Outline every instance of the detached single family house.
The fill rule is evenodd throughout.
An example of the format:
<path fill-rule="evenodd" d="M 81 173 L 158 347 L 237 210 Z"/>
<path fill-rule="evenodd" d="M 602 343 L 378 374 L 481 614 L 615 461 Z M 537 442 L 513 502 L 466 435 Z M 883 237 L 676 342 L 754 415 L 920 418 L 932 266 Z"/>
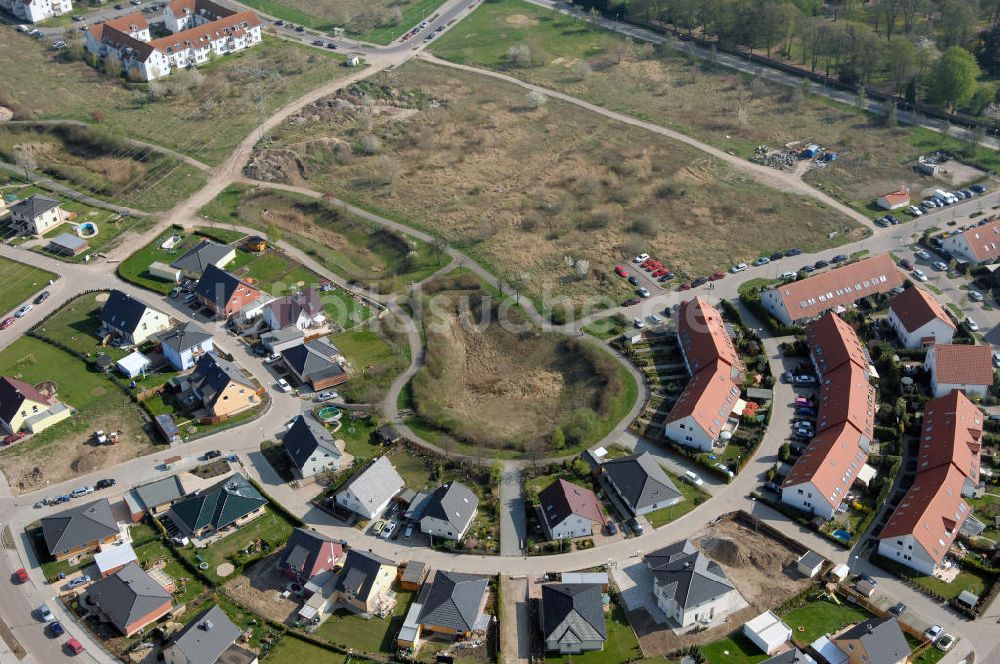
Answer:
<path fill-rule="evenodd" d="M 314 339 L 287 348 L 280 352 L 285 365 L 291 372 L 300 384 L 309 384 L 313 390 L 323 390 L 346 382 L 350 377 L 345 368 L 341 365 L 342 355 L 338 348 L 320 339 Z"/>
<path fill-rule="evenodd" d="M 339 604 L 356 613 L 367 614 L 374 614 L 394 604 L 395 596 L 390 588 L 396 577 L 397 571 L 396 565 L 390 561 L 374 554 L 351 548 L 347 553 L 341 571 L 332 582 L 332 591 L 326 601 L 326 608 L 330 609 Z"/>
<path fill-rule="evenodd" d="M 331 434 L 323 425 L 310 414 L 306 413 L 298 416 L 292 425 L 283 436 L 282 441 L 285 452 L 291 462 L 293 474 L 300 479 L 310 478 L 319 473 L 339 469 L 342 454 Z"/>
<path fill-rule="evenodd" d="M 444 571 L 437 571 L 431 581 L 424 584 L 415 602 L 421 606 L 417 620 L 421 633 L 430 632 L 439 638 L 456 639 L 460 637 L 469 638 L 475 630 L 485 603 L 488 581 L 484 576 Z"/>
<path fill-rule="evenodd" d="M 925 370 L 929 371 L 931 379 L 931 392 L 934 397 L 944 396 L 955 390 L 961 390 L 968 396 L 985 396 L 993 383 L 994 371 L 992 364 L 992 351 L 990 345 L 950 344 L 952 345 L 936 345 L 928 349 L 925 360 Z"/>
<path fill-rule="evenodd" d="M 889 300 L 888 322 L 903 345 L 910 349 L 939 344 L 950 344 L 957 327 L 942 306 L 924 289 L 914 286 L 906 289 Z"/>
<path fill-rule="evenodd" d="M 201 306 L 208 308 L 217 318 L 228 319 L 256 301 L 261 297 L 261 291 L 247 282 L 213 265 L 208 265 L 204 271 L 194 290 L 195 295 Z"/>
<path fill-rule="evenodd" d="M 607 635 L 603 603 L 603 594 L 600 584 L 573 584 L 551 583 L 542 585 L 542 596 L 540 609 L 542 632 L 546 651 L 562 654 L 576 654 L 588 651 L 603 650 Z"/>
<path fill-rule="evenodd" d="M 125 495 L 125 502 L 130 512 L 133 522 L 138 523 L 147 515 L 157 517 L 167 512 L 172 505 L 186 495 L 186 491 L 178 475 L 177 474 L 138 486 Z"/>
<path fill-rule="evenodd" d="M 906 664 L 909 660 L 912 652 L 904 634 L 894 616 L 882 618 L 870 618 L 831 638 L 832 643 L 847 656 L 847 664 Z"/>
<path fill-rule="evenodd" d="M 185 371 L 193 367 L 195 363 L 201 356 L 214 350 L 214 340 L 213 335 L 193 322 L 189 322 L 163 335 L 160 340 L 164 358 L 178 371 Z"/>
<path fill-rule="evenodd" d="M 652 574 L 654 581 L 653 592 L 659 608 L 672 620 L 683 628 L 699 622 L 709 624 L 746 605 L 739 593 L 728 579 L 720 565 L 704 556 L 690 541 L 683 540 L 646 555 L 643 560 Z"/>
<path fill-rule="evenodd" d="M 421 532 L 431 536 L 460 542 L 478 511 L 478 498 L 468 487 L 460 482 L 452 481 L 437 488 L 431 495 L 424 507 L 420 523 Z"/>
<path fill-rule="evenodd" d="M 382 455 L 365 469 L 354 476 L 335 496 L 336 504 L 367 519 L 374 519 L 382 513 L 392 499 L 405 487 L 405 483 L 388 458 Z"/>
<path fill-rule="evenodd" d="M 114 516 L 108 499 L 103 498 L 93 502 L 76 506 L 41 519 L 42 535 L 48 552 L 58 561 L 95 552 L 103 545 L 112 543 L 119 538 L 119 528 Z"/>
<path fill-rule="evenodd" d="M 163 650 L 163 658 L 166 664 L 258 664 L 258 655 L 236 644 L 242 632 L 218 605 L 214 605 L 188 623 Z"/>
<path fill-rule="evenodd" d="M 962 232 L 952 234 L 943 241 L 942 248 L 960 261 L 974 265 L 994 263 L 1000 256 L 1000 219 L 980 226 L 975 226 Z"/>
<path fill-rule="evenodd" d="M 645 514 L 680 502 L 684 497 L 651 454 L 644 452 L 637 455 L 630 455 L 607 461 L 602 464 L 603 475 L 611 488 L 623 502 L 628 510 L 637 516 Z"/>
<path fill-rule="evenodd" d="M 324 573 L 332 572 L 343 558 L 346 546 L 344 542 L 327 537 L 315 531 L 302 528 L 296 528 L 286 544 L 278 563 L 279 568 L 285 577 L 304 586 Z"/>
<path fill-rule="evenodd" d="M 103 324 L 104 333 L 110 333 L 120 338 L 125 345 L 136 346 L 141 344 L 151 337 L 169 329 L 172 324 L 168 315 L 119 290 L 112 290 L 100 313 L 100 319 Z"/>
<path fill-rule="evenodd" d="M 599 531 L 603 527 L 604 521 L 599 502 L 593 491 L 560 478 L 538 493 L 540 514 L 548 540 L 559 540 L 593 535 L 595 523 Z"/>
<path fill-rule="evenodd" d="M 209 265 L 222 270 L 236 258 L 236 249 L 210 240 L 204 239 L 170 264 L 170 267 L 180 270 L 183 276 L 192 279 L 200 279 Z"/>
<path fill-rule="evenodd" d="M 322 324 L 326 320 L 323 305 L 318 291 L 312 288 L 307 288 L 301 291 L 278 298 L 268 303 L 263 310 L 264 321 L 271 330 L 279 330 L 289 327 L 295 327 L 302 330 Z"/>
<path fill-rule="evenodd" d="M 20 380 L 4 376 L 0 380 L 0 426 L 7 435 L 24 430 L 33 433 L 37 433 L 70 417 L 73 411 L 61 402 L 40 392 L 30 385 Z"/>
<path fill-rule="evenodd" d="M 237 473 L 198 493 L 191 494 L 173 504 L 167 517 L 184 535 L 194 539 L 216 534 L 222 535 L 230 533 L 249 522 L 264 515 L 267 501 L 251 483 L 242 475 Z"/>
<path fill-rule="evenodd" d="M 131 637 L 172 610 L 173 580 L 161 574 L 158 580 L 145 571 L 135 562 L 130 562 L 115 573 L 96 582 L 87 589 L 80 599 L 80 607 L 99 616 L 103 621 L 111 623 L 126 637 Z"/>
<path fill-rule="evenodd" d="M 194 410 L 202 408 L 213 418 L 224 419 L 260 404 L 259 394 L 261 390 L 235 363 L 224 360 L 213 351 L 199 357 L 191 374 L 172 379 L 174 385 L 179 388 L 184 405 Z"/>
<path fill-rule="evenodd" d="M 10 206 L 10 225 L 13 232 L 19 235 L 42 235 L 64 221 L 65 214 L 61 206 L 61 202 L 46 196 L 35 194 Z"/>

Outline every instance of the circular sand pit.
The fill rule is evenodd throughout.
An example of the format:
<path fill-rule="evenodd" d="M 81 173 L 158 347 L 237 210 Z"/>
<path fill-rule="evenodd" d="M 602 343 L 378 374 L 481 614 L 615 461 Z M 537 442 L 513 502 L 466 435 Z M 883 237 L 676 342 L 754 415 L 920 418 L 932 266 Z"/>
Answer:
<path fill-rule="evenodd" d="M 228 563 L 223 563 L 218 566 L 216 572 L 219 577 L 226 577 L 232 574 L 235 569 L 233 564 L 226 562 Z"/>
<path fill-rule="evenodd" d="M 537 24 L 537 20 L 528 17 L 522 14 L 514 14 L 506 17 L 506 22 L 517 27 L 523 27 Z"/>

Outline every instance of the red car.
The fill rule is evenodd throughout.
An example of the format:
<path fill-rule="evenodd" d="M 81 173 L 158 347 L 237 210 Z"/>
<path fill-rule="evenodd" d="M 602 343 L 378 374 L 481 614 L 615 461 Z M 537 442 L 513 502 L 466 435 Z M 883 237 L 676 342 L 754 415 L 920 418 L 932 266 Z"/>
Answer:
<path fill-rule="evenodd" d="M 18 583 L 22 584 L 28 582 L 29 578 L 28 574 L 25 568 L 19 568 L 15 573 L 15 577 Z"/>
<path fill-rule="evenodd" d="M 681 284 L 678 288 L 679 291 L 683 291 L 691 289 L 691 284 L 689 283 L 683 283 L 685 284 Z"/>
<path fill-rule="evenodd" d="M 639 304 L 642 300 L 638 297 L 633 297 L 623 302 L 623 306 L 627 307 L 632 306 Z"/>
<path fill-rule="evenodd" d="M 721 272 L 716 272 L 709 276 L 709 281 L 716 281 L 724 278 L 725 277 L 725 273 Z"/>
<path fill-rule="evenodd" d="M 74 638 L 70 638 L 65 644 L 66 649 L 73 655 L 78 655 L 84 651 L 83 647 L 78 640 Z"/>
<path fill-rule="evenodd" d="M 624 267 L 620 266 L 615 266 L 614 271 L 619 277 L 627 278 L 629 275 L 628 271 Z"/>
<path fill-rule="evenodd" d="M 662 263 L 655 261 L 653 261 L 645 266 L 645 270 L 653 271 L 663 268 Z"/>
<path fill-rule="evenodd" d="M 665 268 L 660 268 L 656 270 L 650 275 L 653 277 L 660 277 L 668 273 L 670 271 Z"/>
<path fill-rule="evenodd" d="M 10 445 L 17 442 L 27 435 L 23 432 L 19 431 L 8 435 L 3 438 L 2 443 L 5 445 Z"/>
<path fill-rule="evenodd" d="M 9 317 L 0 322 L 0 330 L 9 328 L 11 326 L 15 323 L 15 318 Z"/>

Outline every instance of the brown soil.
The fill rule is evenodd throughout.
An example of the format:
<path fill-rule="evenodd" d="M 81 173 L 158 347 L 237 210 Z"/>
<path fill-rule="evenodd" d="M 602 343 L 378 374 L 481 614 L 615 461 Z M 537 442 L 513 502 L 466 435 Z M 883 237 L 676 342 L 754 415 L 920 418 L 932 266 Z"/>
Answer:
<path fill-rule="evenodd" d="M 293 596 L 286 598 L 281 597 L 282 590 L 288 580 L 278 572 L 275 566 L 281 553 L 276 553 L 256 563 L 225 585 L 226 592 L 240 604 L 258 614 L 276 622 L 291 624 L 295 620 L 301 601 Z"/>
<path fill-rule="evenodd" d="M 521 14 L 513 14 L 506 17 L 506 22 L 517 27 L 524 27 L 538 24 L 538 21 Z"/>

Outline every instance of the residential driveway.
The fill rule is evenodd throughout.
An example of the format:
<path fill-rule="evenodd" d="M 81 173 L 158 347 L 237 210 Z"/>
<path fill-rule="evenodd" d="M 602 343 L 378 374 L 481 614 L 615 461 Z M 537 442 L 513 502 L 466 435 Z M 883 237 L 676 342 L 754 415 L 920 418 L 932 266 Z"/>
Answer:
<path fill-rule="evenodd" d="M 501 641 L 502 661 L 507 662 L 514 662 L 520 664 L 526 664 L 530 661 L 532 631 L 528 606 L 527 577 L 513 578 L 509 576 L 501 576 L 502 596 L 502 612 L 504 620 L 501 626 L 502 637 Z"/>
<path fill-rule="evenodd" d="M 610 568 L 615 584 L 618 588 L 627 612 L 631 612 L 639 609 L 645 609 L 654 621 L 660 624 L 666 624 L 668 618 L 658 607 L 652 591 L 654 583 L 652 574 L 642 561 L 641 560 L 623 565 L 614 564 Z"/>
<path fill-rule="evenodd" d="M 507 466 L 501 476 L 500 489 L 500 551 L 502 556 L 521 556 L 523 543 L 526 538 L 526 524 L 525 503 L 523 491 L 522 472 L 520 468 Z"/>

